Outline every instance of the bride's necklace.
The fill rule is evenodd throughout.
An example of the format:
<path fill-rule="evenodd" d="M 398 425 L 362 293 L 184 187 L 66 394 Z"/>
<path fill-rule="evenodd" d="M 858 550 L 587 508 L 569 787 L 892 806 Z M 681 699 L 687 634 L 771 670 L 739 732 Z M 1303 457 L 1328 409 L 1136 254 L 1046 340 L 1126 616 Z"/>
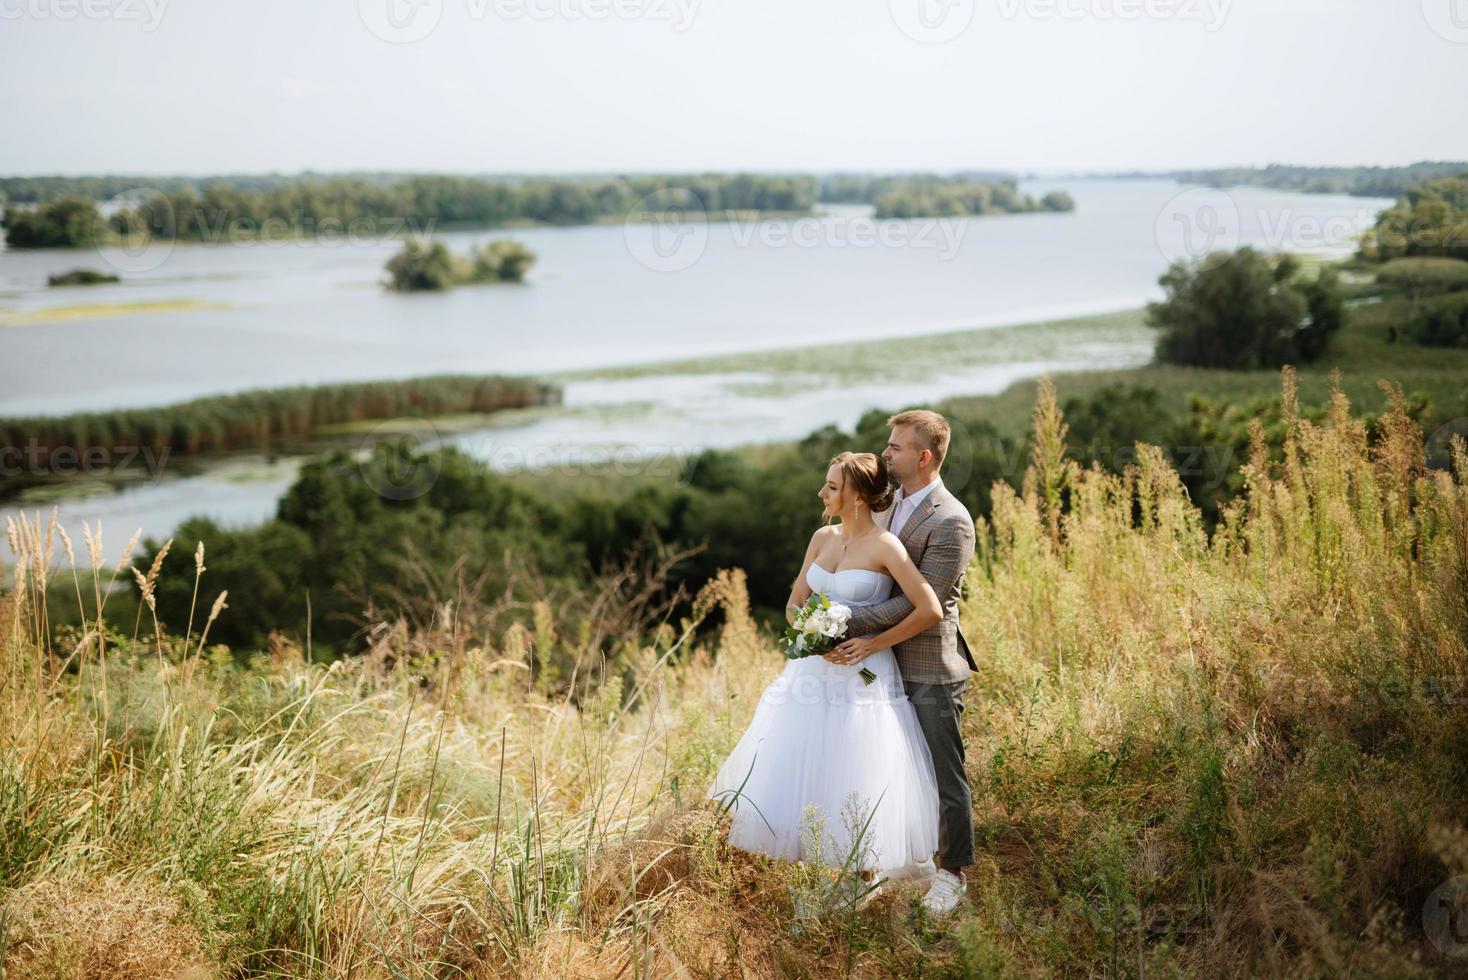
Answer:
<path fill-rule="evenodd" d="M 849 544 L 854 540 L 859 541 L 878 533 L 882 530 L 879 526 L 874 526 L 873 530 L 852 539 L 847 532 L 843 531 L 842 538 L 842 558 L 844 559 Z"/>

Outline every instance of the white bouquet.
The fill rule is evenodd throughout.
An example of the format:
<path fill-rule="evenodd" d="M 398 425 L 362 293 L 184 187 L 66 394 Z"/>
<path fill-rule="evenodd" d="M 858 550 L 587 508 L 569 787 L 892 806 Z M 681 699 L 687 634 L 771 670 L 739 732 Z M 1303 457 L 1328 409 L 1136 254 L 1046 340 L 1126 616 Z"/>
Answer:
<path fill-rule="evenodd" d="M 787 659 L 799 659 L 811 656 L 822 656 L 846 637 L 851 611 L 848 606 L 831 602 L 827 594 L 819 592 L 812 594 L 795 615 L 794 622 L 784 633 Z M 859 673 L 865 683 L 869 684 L 877 679 L 876 674 L 864 666 Z"/>

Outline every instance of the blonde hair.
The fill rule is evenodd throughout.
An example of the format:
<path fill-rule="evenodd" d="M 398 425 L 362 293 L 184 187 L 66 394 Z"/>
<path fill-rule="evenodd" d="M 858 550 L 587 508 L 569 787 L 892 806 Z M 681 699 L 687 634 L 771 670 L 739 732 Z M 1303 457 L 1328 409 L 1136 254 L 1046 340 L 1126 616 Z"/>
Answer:
<path fill-rule="evenodd" d="M 859 499 L 875 513 L 887 510 L 892 504 L 895 491 L 889 479 L 886 461 L 880 456 L 870 453 L 855 453 L 847 451 L 838 454 L 830 460 L 830 465 L 840 466 L 846 484 L 852 487 Z"/>
<path fill-rule="evenodd" d="M 926 448 L 932 453 L 934 469 L 940 467 L 948 451 L 951 438 L 951 427 L 944 416 L 932 410 L 914 409 L 895 414 L 886 421 L 889 427 L 910 427 L 914 430 L 921 448 Z"/>

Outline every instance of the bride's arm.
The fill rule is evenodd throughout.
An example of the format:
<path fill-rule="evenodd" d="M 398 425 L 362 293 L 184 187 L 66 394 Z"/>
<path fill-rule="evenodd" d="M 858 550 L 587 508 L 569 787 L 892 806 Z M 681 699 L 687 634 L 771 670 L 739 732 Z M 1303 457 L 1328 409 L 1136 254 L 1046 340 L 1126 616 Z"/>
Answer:
<path fill-rule="evenodd" d="M 880 560 L 913 607 L 902 619 L 879 634 L 869 637 L 854 637 L 843 642 L 825 655 L 828 660 L 837 663 L 855 664 L 876 651 L 895 645 L 913 637 L 935 625 L 942 619 L 942 608 L 936 592 L 911 559 L 903 545 L 894 535 L 885 532 L 878 543 Z"/>
<path fill-rule="evenodd" d="M 832 525 L 819 528 L 814 532 L 810 541 L 800 570 L 791 587 L 791 592 L 786 604 L 785 615 L 788 624 L 793 625 L 794 612 L 805 604 L 813 592 L 807 582 L 808 572 L 829 536 L 836 533 L 836 527 Z"/>

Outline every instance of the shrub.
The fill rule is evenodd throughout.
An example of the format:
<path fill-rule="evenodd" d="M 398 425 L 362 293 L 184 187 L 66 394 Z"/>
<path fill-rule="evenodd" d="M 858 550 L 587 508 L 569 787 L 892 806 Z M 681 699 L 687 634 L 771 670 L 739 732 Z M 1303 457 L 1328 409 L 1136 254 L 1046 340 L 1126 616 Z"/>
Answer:
<path fill-rule="evenodd" d="M 452 259 L 445 245 L 441 242 L 422 242 L 409 238 L 402 250 L 388 261 L 385 268 L 389 275 L 388 288 L 398 291 L 429 291 L 446 289 L 455 284 Z"/>
<path fill-rule="evenodd" d="M 508 239 L 491 241 L 473 250 L 471 254 L 472 266 L 467 281 L 473 283 L 520 282 L 536 258 L 535 254 L 520 242 Z"/>
<path fill-rule="evenodd" d="M 55 274 L 48 276 L 48 286 L 53 287 L 82 286 L 101 284 L 116 283 L 120 281 L 118 276 L 103 273 L 88 269 L 75 269 L 65 273 Z"/>
<path fill-rule="evenodd" d="M 388 287 L 398 291 L 420 291 L 443 290 L 457 285 L 502 282 L 520 282 L 536 257 L 533 252 L 517 241 L 506 239 L 491 241 L 472 250 L 468 258 L 451 255 L 442 242 L 419 242 L 411 239 L 385 266 L 389 276 Z"/>
<path fill-rule="evenodd" d="M 1246 245 L 1232 254 L 1216 253 L 1195 263 L 1175 262 L 1159 280 L 1166 292 L 1166 300 L 1148 305 L 1148 321 L 1162 331 L 1157 354 L 1164 361 L 1193 366 L 1234 369 L 1274 367 L 1316 359 L 1325 351 L 1330 336 L 1340 328 L 1344 315 L 1338 280 L 1334 272 L 1323 268 L 1313 281 L 1297 282 L 1298 262 L 1288 255 L 1272 258 Z"/>
<path fill-rule="evenodd" d="M 82 247 L 92 244 L 100 216 L 92 200 L 80 197 L 65 197 L 37 207 L 25 209 L 12 205 L 5 207 L 4 218 L 7 245 L 17 248 L 61 248 Z"/>
<path fill-rule="evenodd" d="M 1409 295 L 1412 303 L 1411 312 L 1416 316 L 1421 298 L 1426 295 L 1464 289 L 1468 289 L 1468 261 L 1453 258 L 1427 257 L 1394 259 L 1381 267 L 1376 276 L 1377 283 L 1401 289 Z"/>
<path fill-rule="evenodd" d="M 1418 343 L 1431 346 L 1452 347 L 1468 347 L 1468 293 L 1455 293 L 1424 301 L 1416 316 L 1408 323 L 1407 334 Z"/>

